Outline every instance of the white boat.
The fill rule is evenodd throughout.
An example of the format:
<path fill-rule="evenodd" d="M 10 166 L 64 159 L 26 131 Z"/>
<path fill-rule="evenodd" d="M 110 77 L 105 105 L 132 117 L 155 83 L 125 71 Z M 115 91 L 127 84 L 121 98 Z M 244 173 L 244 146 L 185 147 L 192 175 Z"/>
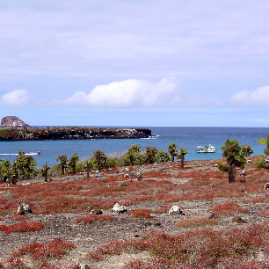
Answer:
<path fill-rule="evenodd" d="M 215 153 L 216 150 L 215 147 L 210 144 L 208 145 L 210 146 L 198 146 L 197 149 L 197 153 Z"/>
<path fill-rule="evenodd" d="M 39 155 L 42 153 L 39 151 L 35 152 L 26 152 L 25 155 Z"/>
<path fill-rule="evenodd" d="M 26 157 L 27 156 L 39 155 L 42 153 L 39 151 L 35 152 L 25 152 Z M 17 156 L 20 154 L 18 153 L 0 153 L 0 155 L 12 155 Z"/>

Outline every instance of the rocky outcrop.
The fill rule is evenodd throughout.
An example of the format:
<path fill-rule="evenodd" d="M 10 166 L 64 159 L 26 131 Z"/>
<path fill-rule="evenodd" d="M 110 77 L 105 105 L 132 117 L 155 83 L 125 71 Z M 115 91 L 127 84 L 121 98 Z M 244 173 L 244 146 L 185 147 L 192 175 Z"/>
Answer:
<path fill-rule="evenodd" d="M 15 116 L 7 116 L 3 118 L 2 117 L 1 124 L 2 129 L 3 127 L 7 128 L 14 127 L 29 127 L 31 126 L 27 124 L 23 121 L 17 117 Z"/>
<path fill-rule="evenodd" d="M 25 140 L 57 140 L 70 139 L 74 140 L 87 139 L 130 139 L 149 138 L 151 135 L 151 129 L 120 128 L 110 128 L 106 129 L 102 128 L 78 127 L 51 127 L 43 128 L 45 127 L 27 128 L 17 128 L 5 127 L 5 130 L 0 135 L 0 141 L 4 141 Z"/>

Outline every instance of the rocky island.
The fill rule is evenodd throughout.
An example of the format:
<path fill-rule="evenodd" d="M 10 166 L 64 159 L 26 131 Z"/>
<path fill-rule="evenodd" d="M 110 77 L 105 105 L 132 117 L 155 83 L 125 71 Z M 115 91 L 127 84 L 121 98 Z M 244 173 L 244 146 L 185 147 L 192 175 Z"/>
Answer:
<path fill-rule="evenodd" d="M 30 140 L 52 140 L 75 139 L 130 139 L 147 138 L 151 136 L 151 129 L 145 128 L 104 128 L 82 127 L 32 127 L 21 120 L 17 117 L 13 116 L 9 116 L 1 119 L 0 141 L 7 141 Z"/>

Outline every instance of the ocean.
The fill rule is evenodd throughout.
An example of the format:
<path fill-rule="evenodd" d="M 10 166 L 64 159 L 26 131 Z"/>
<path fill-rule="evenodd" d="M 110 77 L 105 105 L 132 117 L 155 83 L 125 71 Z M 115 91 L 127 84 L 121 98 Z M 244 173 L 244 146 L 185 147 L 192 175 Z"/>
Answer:
<path fill-rule="evenodd" d="M 264 145 L 258 145 L 257 140 L 269 134 L 269 128 L 245 128 L 223 127 L 149 127 L 152 131 L 153 138 L 147 139 L 115 139 L 93 140 L 65 140 L 55 141 L 51 140 L 47 141 L 24 141 L 0 142 L 0 153 L 7 153 L 11 154 L 18 153 L 20 149 L 26 152 L 34 152 L 41 151 L 41 155 L 33 156 L 37 163 L 37 167 L 41 167 L 46 163 L 51 166 L 57 163 L 58 154 L 66 154 L 68 158 L 72 157 L 74 153 L 77 153 L 81 161 L 92 156 L 94 150 L 101 150 L 107 155 L 111 155 L 115 154 L 120 155 L 127 151 L 131 144 L 139 144 L 141 149 L 144 149 L 148 146 L 154 146 L 158 149 L 167 150 L 169 144 L 175 142 L 178 148 L 185 147 L 188 153 L 185 157 L 186 160 L 195 160 L 218 159 L 222 158 L 222 153 L 221 146 L 224 146 L 225 139 L 237 139 L 240 145 L 247 144 L 251 146 L 255 155 L 263 154 Z M 196 153 L 197 146 L 207 146 L 210 144 L 216 147 L 216 153 Z M 10 155 L 0 155 L 0 158 L 12 161 L 17 157 Z"/>

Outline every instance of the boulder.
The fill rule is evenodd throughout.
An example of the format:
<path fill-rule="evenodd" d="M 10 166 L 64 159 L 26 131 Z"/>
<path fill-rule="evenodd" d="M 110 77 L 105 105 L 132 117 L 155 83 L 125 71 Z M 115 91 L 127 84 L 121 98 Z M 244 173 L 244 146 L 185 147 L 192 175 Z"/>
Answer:
<path fill-rule="evenodd" d="M 169 211 L 169 215 L 178 214 L 182 214 L 183 215 L 184 214 L 182 210 L 179 206 L 175 205 L 171 207 Z"/>
<path fill-rule="evenodd" d="M 138 181 L 142 181 L 143 178 L 141 174 L 139 173 L 137 173 L 137 179 Z"/>
<path fill-rule="evenodd" d="M 89 266 L 85 264 L 81 264 L 79 268 L 80 269 L 90 269 L 90 267 Z"/>
<path fill-rule="evenodd" d="M 235 216 L 232 218 L 232 222 L 236 224 L 246 223 L 245 219 L 244 221 L 240 216 Z"/>
<path fill-rule="evenodd" d="M 127 208 L 124 206 L 117 203 L 113 206 L 112 211 L 120 213 L 123 213 L 127 211 Z"/>
<path fill-rule="evenodd" d="M 11 127 L 29 127 L 31 126 L 27 124 L 23 121 L 17 117 L 15 116 L 7 116 L 1 119 L 1 125 L 2 129 L 4 127 L 10 128 Z"/>
<path fill-rule="evenodd" d="M 103 212 L 103 209 L 93 209 L 89 212 L 96 215 L 100 215 L 103 214 L 104 210 Z"/>
<path fill-rule="evenodd" d="M 25 212 L 22 205 L 20 205 L 17 210 L 17 214 L 20 215 L 24 215 L 25 213 Z"/>
<path fill-rule="evenodd" d="M 23 203 L 22 205 L 25 212 L 28 213 L 32 213 L 32 211 L 29 205 Z"/>
<path fill-rule="evenodd" d="M 265 183 L 264 185 L 264 189 L 269 189 L 269 183 Z"/>

